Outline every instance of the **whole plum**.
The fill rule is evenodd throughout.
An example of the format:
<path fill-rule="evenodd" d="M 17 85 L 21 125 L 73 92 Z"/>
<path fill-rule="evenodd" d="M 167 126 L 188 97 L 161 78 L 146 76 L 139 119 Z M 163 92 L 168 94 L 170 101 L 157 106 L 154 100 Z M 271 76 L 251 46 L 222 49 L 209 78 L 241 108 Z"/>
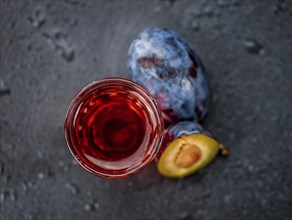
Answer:
<path fill-rule="evenodd" d="M 157 28 L 150 28 L 140 33 L 139 37 L 131 43 L 128 53 L 128 66 L 132 75 L 132 79 L 146 88 L 154 97 L 157 101 L 163 113 L 163 116 L 166 126 L 182 120 L 200 120 L 206 115 L 208 108 L 209 89 L 202 62 L 190 45 L 175 32 L 170 30 Z"/>

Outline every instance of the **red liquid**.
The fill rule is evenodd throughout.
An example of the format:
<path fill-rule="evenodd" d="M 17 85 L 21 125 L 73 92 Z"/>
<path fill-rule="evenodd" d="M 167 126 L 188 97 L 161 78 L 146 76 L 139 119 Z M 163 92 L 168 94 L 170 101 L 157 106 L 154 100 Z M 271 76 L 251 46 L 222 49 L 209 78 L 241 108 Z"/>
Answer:
<path fill-rule="evenodd" d="M 81 153 L 86 156 L 90 156 L 101 160 L 114 161 L 118 161 L 128 157 L 135 153 L 137 149 L 141 146 L 145 133 L 145 111 L 138 103 L 136 97 L 126 92 L 122 92 L 116 89 L 106 90 L 105 92 L 99 91 L 98 95 L 94 93 L 87 97 L 83 102 L 76 118 L 75 131 L 77 135 L 77 140 L 82 148 L 79 153 Z"/>

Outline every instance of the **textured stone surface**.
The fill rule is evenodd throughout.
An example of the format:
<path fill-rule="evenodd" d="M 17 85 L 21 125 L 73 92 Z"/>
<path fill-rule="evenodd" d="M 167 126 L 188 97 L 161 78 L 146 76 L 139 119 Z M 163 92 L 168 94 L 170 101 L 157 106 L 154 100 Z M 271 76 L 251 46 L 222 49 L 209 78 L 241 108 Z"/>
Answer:
<path fill-rule="evenodd" d="M 0 173 L 1 177 L 0 202 L 0 219 L 128 219 L 155 219 L 214 220 L 237 219 L 290 220 L 292 216 L 292 173 L 292 115 L 291 28 L 292 6 L 289 1 L 229 1 L 225 0 L 211 1 L 81 1 L 72 0 L 62 1 L 2 1 L 0 26 L 1 30 L 0 121 Z M 141 173 L 126 180 L 112 181 L 96 178 L 82 169 L 73 161 L 64 141 L 63 124 L 65 113 L 70 101 L 76 92 L 91 81 L 108 76 L 129 77 L 127 66 L 127 52 L 131 41 L 144 29 L 155 26 L 173 29 L 189 41 L 200 54 L 206 67 L 212 91 L 209 114 L 202 124 L 214 135 L 232 149 L 228 159 L 220 158 L 198 174 L 182 180 L 173 180 L 161 177 L 153 164 Z"/>

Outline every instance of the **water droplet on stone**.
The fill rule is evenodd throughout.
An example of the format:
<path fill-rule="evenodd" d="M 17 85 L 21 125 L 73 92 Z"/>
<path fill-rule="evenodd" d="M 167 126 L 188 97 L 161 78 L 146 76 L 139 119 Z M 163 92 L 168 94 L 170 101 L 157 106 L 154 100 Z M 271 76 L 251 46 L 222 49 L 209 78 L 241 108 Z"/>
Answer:
<path fill-rule="evenodd" d="M 84 208 L 86 211 L 91 211 L 92 210 L 92 206 L 90 204 L 86 204 L 85 203 Z"/>
<path fill-rule="evenodd" d="M 39 172 L 37 175 L 38 179 L 42 180 L 43 178 L 44 180 L 44 173 L 43 172 Z"/>
<path fill-rule="evenodd" d="M 72 161 L 72 165 L 78 165 L 77 161 L 74 159 Z"/>
<path fill-rule="evenodd" d="M 65 187 L 71 191 L 73 195 L 74 193 L 74 195 L 77 194 L 79 190 L 78 189 L 76 186 L 70 183 L 66 183 L 65 186 Z"/>
<path fill-rule="evenodd" d="M 232 195 L 228 194 L 224 196 L 224 202 L 227 204 L 231 203 L 230 202 L 231 196 Z"/>
<path fill-rule="evenodd" d="M 69 62 L 73 61 L 75 56 L 75 52 L 73 47 L 69 42 L 66 35 L 61 31 L 51 31 L 49 32 L 45 32 L 43 35 L 46 39 L 48 43 L 52 46 L 55 51 L 60 54 L 62 58 L 63 58 L 68 62 Z"/>
<path fill-rule="evenodd" d="M 63 161 L 59 161 L 58 164 L 59 167 L 64 167 L 64 162 Z"/>
<path fill-rule="evenodd" d="M 42 8 L 36 8 L 33 12 L 29 18 L 29 20 L 32 25 L 33 26 L 37 28 L 43 25 L 46 21 L 46 19 L 44 11 Z"/>
<path fill-rule="evenodd" d="M 154 12 L 160 12 L 161 10 L 161 8 L 158 4 L 158 6 L 156 6 L 154 10 L 156 11 Z"/>
<path fill-rule="evenodd" d="M 10 90 L 6 83 L 5 84 L 4 80 L 0 79 L 0 97 L 2 95 L 6 95 L 10 94 Z"/>
<path fill-rule="evenodd" d="M 192 21 L 191 26 L 192 30 L 196 31 L 200 29 L 200 27 L 199 22 L 195 20 L 196 21 Z"/>
<path fill-rule="evenodd" d="M 40 150 L 39 151 L 38 149 L 37 154 L 39 158 L 43 158 L 44 157 L 44 153 Z"/>
<path fill-rule="evenodd" d="M 253 172 L 254 168 L 254 166 L 250 164 L 250 165 L 247 166 L 249 172 Z"/>
<path fill-rule="evenodd" d="M 14 190 L 11 190 L 10 193 L 10 199 L 13 201 L 15 201 L 17 198 L 16 194 Z"/>
<path fill-rule="evenodd" d="M 29 214 L 25 214 L 24 217 L 25 220 L 33 220 L 33 219 L 32 215 L 28 213 Z"/>
<path fill-rule="evenodd" d="M 211 16 L 213 13 L 213 11 L 211 7 L 210 6 L 206 6 L 204 9 L 204 14 L 207 16 Z"/>
<path fill-rule="evenodd" d="M 264 49 L 260 49 L 258 53 L 259 55 L 263 56 L 265 53 Z"/>
<path fill-rule="evenodd" d="M 179 219 L 182 220 L 192 220 L 193 219 L 190 213 L 186 212 L 184 212 L 180 214 Z"/>
<path fill-rule="evenodd" d="M 27 187 L 25 183 L 22 183 L 21 186 L 23 191 L 26 192 L 27 191 Z"/>
<path fill-rule="evenodd" d="M 98 202 L 95 202 L 94 205 L 94 207 L 96 210 L 99 209 L 100 206 Z"/>
<path fill-rule="evenodd" d="M 6 196 L 5 192 L 6 191 L 0 193 L 0 203 L 3 203 L 5 200 Z"/>
<path fill-rule="evenodd" d="M 32 188 L 34 185 L 32 182 L 28 182 L 27 186 L 28 184 L 28 187 Z"/>
<path fill-rule="evenodd" d="M 262 50 L 263 47 L 257 40 L 253 39 L 245 39 L 247 40 L 243 41 L 243 43 L 247 51 L 251 53 L 258 54 L 259 54 L 259 51 Z"/>

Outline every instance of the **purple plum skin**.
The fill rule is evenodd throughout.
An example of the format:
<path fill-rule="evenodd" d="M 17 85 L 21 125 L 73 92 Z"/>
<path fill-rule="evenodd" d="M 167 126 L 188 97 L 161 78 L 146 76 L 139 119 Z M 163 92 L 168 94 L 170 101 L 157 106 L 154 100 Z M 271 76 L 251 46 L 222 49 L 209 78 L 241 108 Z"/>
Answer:
<path fill-rule="evenodd" d="M 195 134 L 199 133 L 209 135 L 207 136 L 211 136 L 211 135 L 203 126 L 196 122 L 187 121 L 183 121 L 169 127 L 166 131 L 166 133 L 174 139 L 181 137 L 183 135 L 187 135 Z"/>
<path fill-rule="evenodd" d="M 170 30 L 157 28 L 150 28 L 140 33 L 139 37 L 131 43 L 128 54 L 128 66 L 132 76 L 132 80 L 146 88 L 157 101 L 163 113 L 164 120 L 169 124 L 184 120 L 201 120 L 206 114 L 208 110 L 209 89 L 202 62 L 190 45 L 175 32 Z"/>

